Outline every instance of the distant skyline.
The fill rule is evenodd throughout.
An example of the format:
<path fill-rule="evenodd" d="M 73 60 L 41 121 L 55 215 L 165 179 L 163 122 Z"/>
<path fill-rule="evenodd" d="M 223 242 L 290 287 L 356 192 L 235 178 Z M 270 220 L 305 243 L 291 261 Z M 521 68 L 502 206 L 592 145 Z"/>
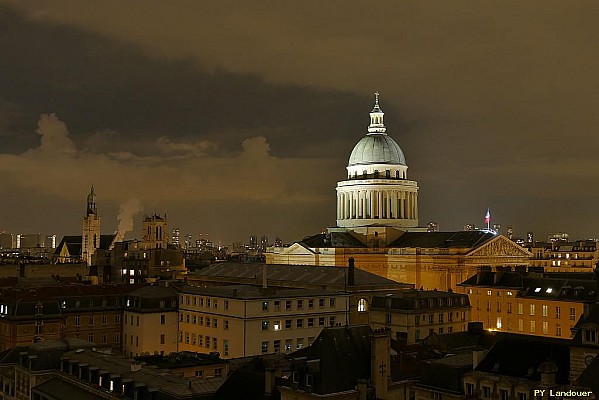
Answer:
<path fill-rule="evenodd" d="M 373 4 L 355 1 L 336 3 L 224 2 L 107 0 L 90 6 L 75 0 L 0 0 L 0 175 L 3 181 L 0 202 L 0 232 L 79 234 L 89 187 L 95 185 L 103 233 L 115 231 L 120 208 L 137 213 L 129 238 L 138 237 L 143 214 L 167 213 L 170 228 L 179 227 L 182 234 L 209 233 L 214 241 L 247 241 L 251 234 L 291 242 L 335 224 L 335 182 L 344 178 L 348 157 L 355 143 L 365 134 L 375 89 L 380 92 L 388 134 L 398 142 L 406 156 L 410 178 L 419 182 L 420 226 L 436 220 L 442 230 L 461 230 L 467 222 L 482 226 L 489 206 L 493 224 L 513 225 L 518 237 L 531 231 L 544 240 L 549 232 L 569 232 L 571 239 L 599 237 L 597 198 L 599 194 L 599 124 L 598 27 L 595 20 L 599 7 L 596 2 L 529 1 L 494 4 L 459 1 L 449 3 L 398 1 Z"/>

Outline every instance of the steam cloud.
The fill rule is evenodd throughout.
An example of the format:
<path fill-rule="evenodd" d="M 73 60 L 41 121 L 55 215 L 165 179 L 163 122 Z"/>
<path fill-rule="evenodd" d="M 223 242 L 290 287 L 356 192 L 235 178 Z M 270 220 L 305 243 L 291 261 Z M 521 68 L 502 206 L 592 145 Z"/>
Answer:
<path fill-rule="evenodd" d="M 118 227 L 116 232 L 117 236 L 116 241 L 122 241 L 124 238 L 126 233 L 133 230 L 134 224 L 134 216 L 143 210 L 143 208 L 140 203 L 139 199 L 130 199 L 120 205 L 119 214 L 117 218 L 119 222 Z"/>

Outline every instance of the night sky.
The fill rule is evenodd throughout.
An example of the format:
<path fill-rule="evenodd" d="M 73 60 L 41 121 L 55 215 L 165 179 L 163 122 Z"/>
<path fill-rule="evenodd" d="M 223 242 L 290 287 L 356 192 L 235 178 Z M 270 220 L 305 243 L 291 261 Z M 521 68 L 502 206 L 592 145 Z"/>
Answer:
<path fill-rule="evenodd" d="M 438 220 L 441 230 L 461 230 L 466 223 L 482 224 L 488 206 L 494 223 L 513 225 L 518 236 L 532 229 L 539 240 L 549 232 L 568 231 L 572 238 L 599 237 L 597 197 L 599 190 L 599 3 L 595 1 L 482 2 L 470 1 L 310 1 L 296 2 L 100 0 L 0 1 L 0 232 L 79 234 L 89 186 L 95 185 L 104 234 L 115 230 L 120 209 L 125 223 L 132 215 L 136 225 L 127 238 L 139 237 L 143 213 L 167 213 L 170 227 L 180 227 L 182 234 L 209 233 L 215 241 L 247 240 L 249 234 L 279 236 L 288 243 L 335 224 L 335 183 L 346 176 L 345 166 L 354 144 L 366 134 L 375 89 L 380 92 L 388 133 L 404 149 L 411 178 L 419 182 L 420 224 Z"/>

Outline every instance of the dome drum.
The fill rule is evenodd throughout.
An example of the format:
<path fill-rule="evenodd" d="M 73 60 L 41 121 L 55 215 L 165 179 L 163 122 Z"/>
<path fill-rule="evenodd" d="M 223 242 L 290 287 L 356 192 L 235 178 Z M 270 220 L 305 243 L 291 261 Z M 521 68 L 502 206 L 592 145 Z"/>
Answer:
<path fill-rule="evenodd" d="M 407 166 L 400 165 L 380 164 L 370 164 L 368 165 L 356 165 L 347 167 L 348 175 L 348 179 L 382 179 L 403 180 L 407 179 Z"/>

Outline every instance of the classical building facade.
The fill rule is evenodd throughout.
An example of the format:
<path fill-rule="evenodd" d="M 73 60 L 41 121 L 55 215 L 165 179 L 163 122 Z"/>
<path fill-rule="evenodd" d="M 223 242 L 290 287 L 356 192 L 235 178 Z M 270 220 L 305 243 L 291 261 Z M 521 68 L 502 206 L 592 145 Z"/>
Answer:
<path fill-rule="evenodd" d="M 414 284 L 417 288 L 445 290 L 454 289 L 456 285 L 476 273 L 478 267 L 528 266 L 530 252 L 506 238 L 491 231 L 447 232 L 427 232 L 427 227 L 419 227 L 418 198 L 418 185 L 416 181 L 408 180 L 406 159 L 400 147 L 387 133 L 377 94 L 367 133 L 352 149 L 347 168 L 347 179 L 337 183 L 337 206 L 336 227 L 329 228 L 327 232 L 306 238 L 288 247 L 272 247 L 265 255 L 267 264 L 286 264 L 324 266 L 346 266 L 350 257 L 355 259 L 356 267 L 399 282 Z"/>

